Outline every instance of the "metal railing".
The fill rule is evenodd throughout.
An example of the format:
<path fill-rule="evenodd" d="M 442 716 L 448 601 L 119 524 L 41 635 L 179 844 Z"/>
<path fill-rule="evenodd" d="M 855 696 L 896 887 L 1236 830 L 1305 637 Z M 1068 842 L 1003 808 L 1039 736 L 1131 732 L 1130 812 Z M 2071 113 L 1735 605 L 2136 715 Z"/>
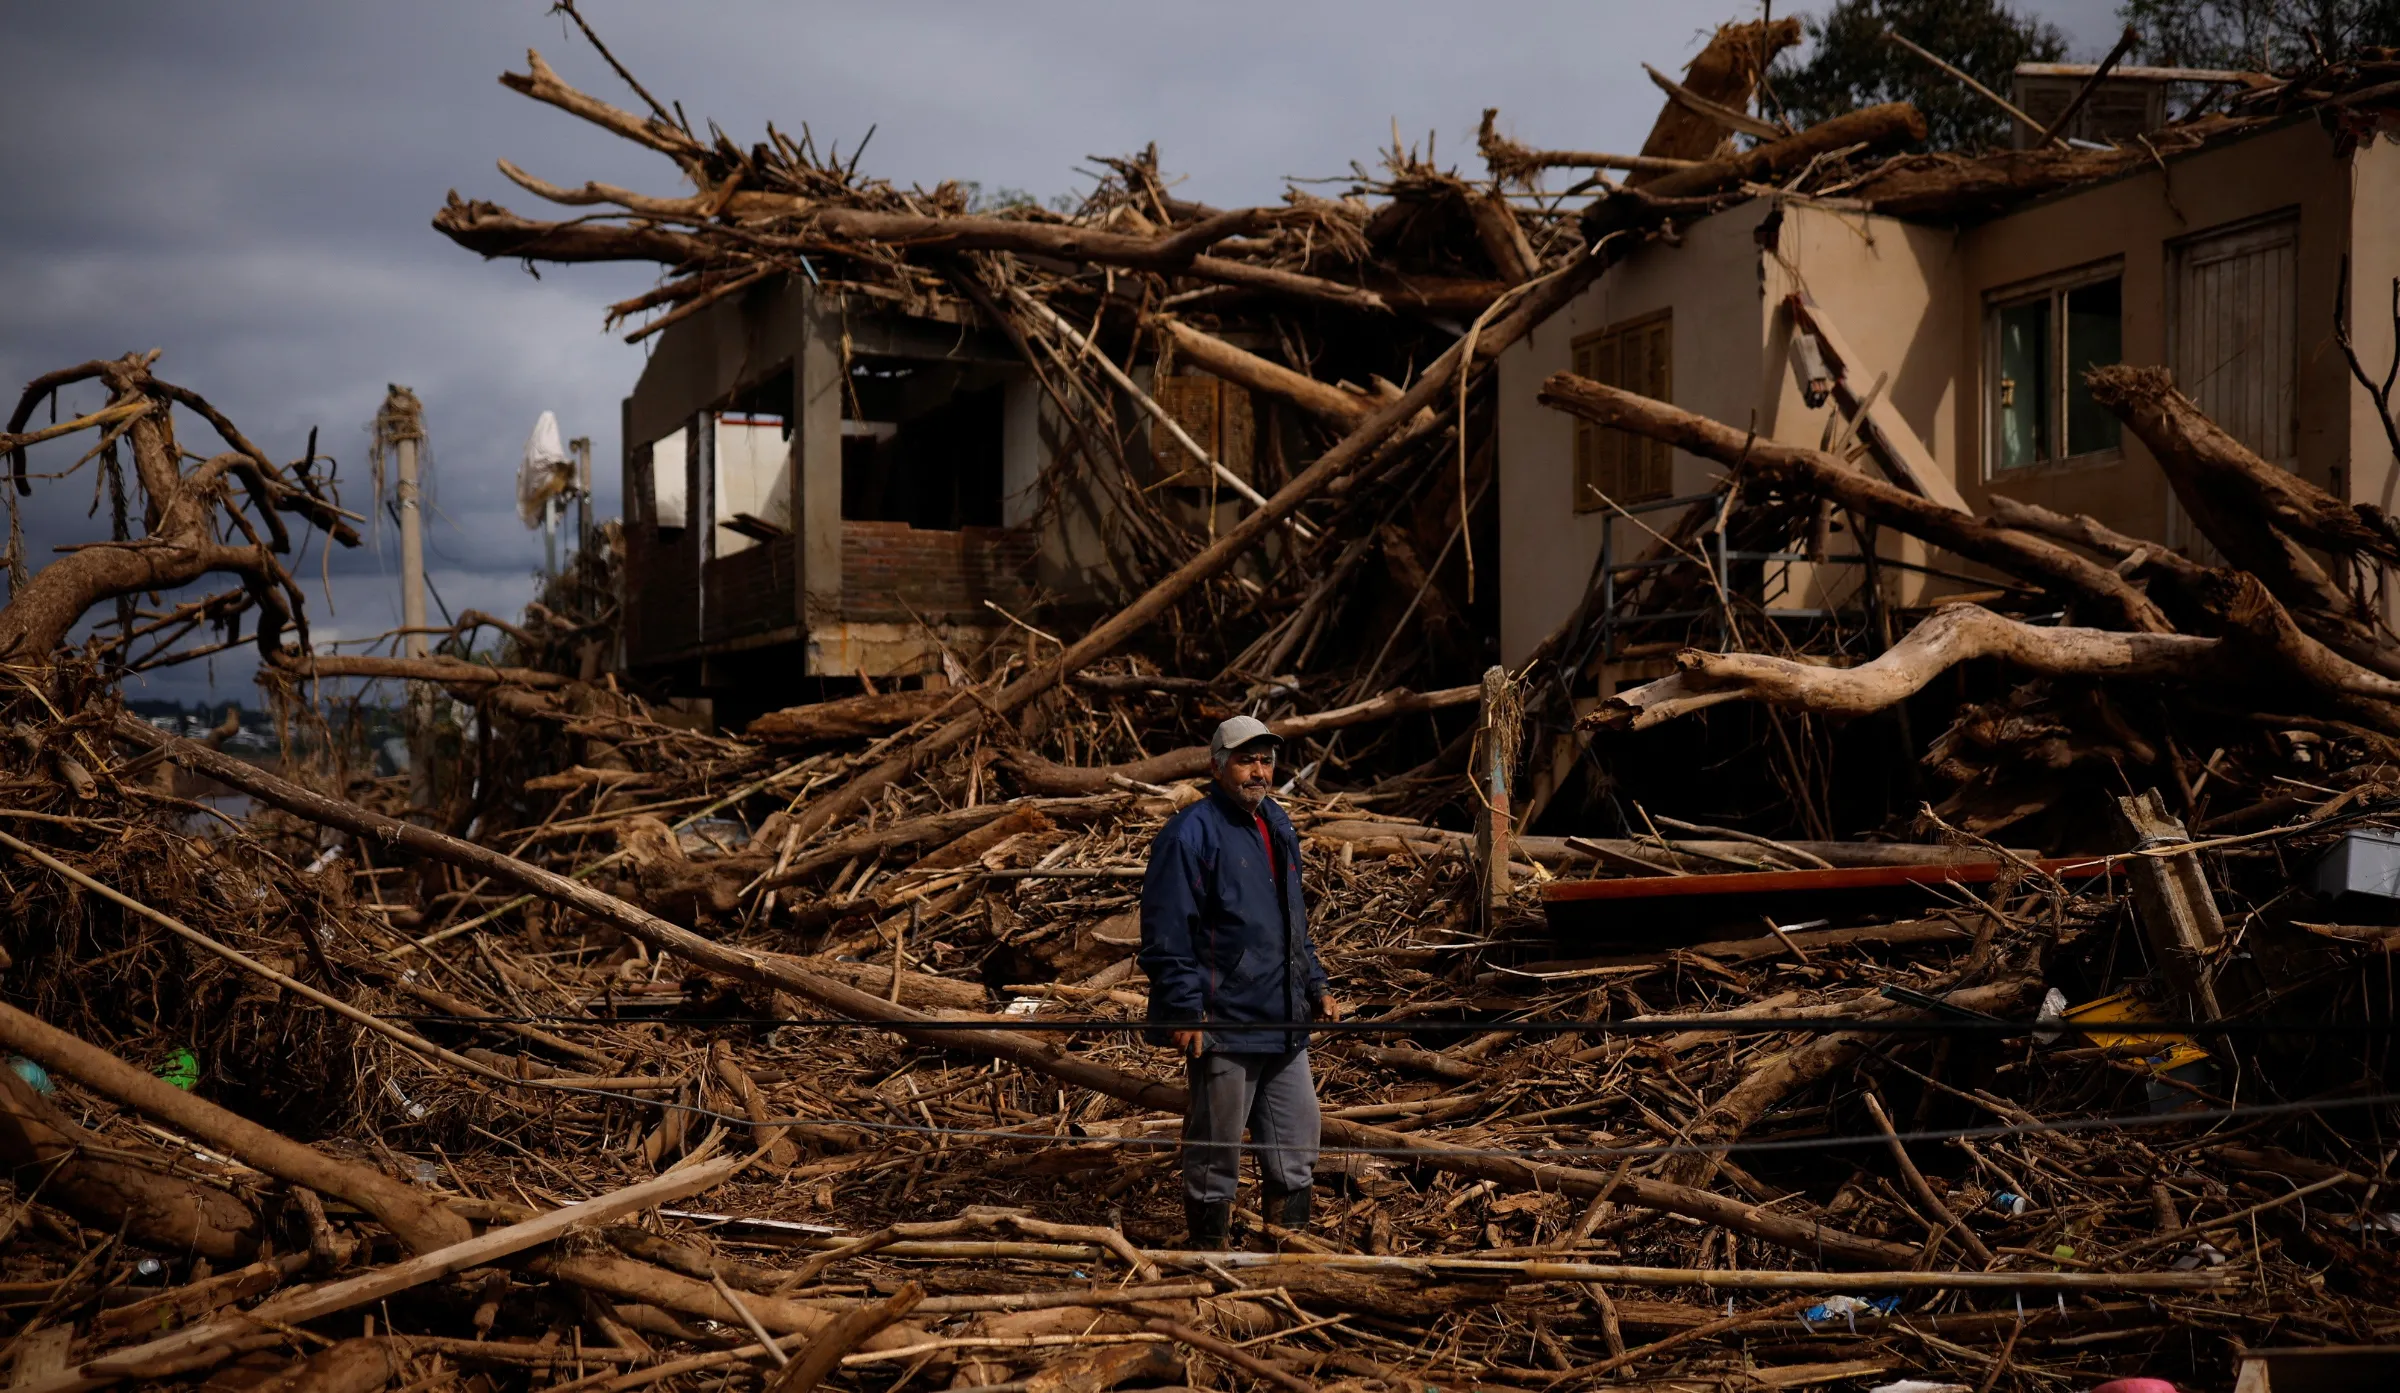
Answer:
<path fill-rule="evenodd" d="M 1695 540 L 1693 546 L 1667 555 L 1618 562 L 1615 525 L 1638 516 L 1721 501 L 1722 490 L 1622 504 L 1607 499 L 1599 563 L 1600 607 L 1593 641 L 1582 656 L 1587 663 L 1595 652 L 1604 661 L 1616 657 L 1620 632 L 1634 626 L 1715 617 L 1719 644 L 1730 641 L 1734 562 L 1759 562 L 1767 565 L 1752 601 L 1768 619 L 1829 619 L 1835 611 L 1821 608 L 1774 607 L 1774 601 L 1792 593 L 1792 563 L 1811 559 L 1807 553 L 1787 550 L 1748 550 L 1731 547 L 1724 529 L 1714 529 Z M 1697 607 L 1620 615 L 1619 575 L 1693 566 L 1704 567 L 1710 574 L 1711 603 Z"/>

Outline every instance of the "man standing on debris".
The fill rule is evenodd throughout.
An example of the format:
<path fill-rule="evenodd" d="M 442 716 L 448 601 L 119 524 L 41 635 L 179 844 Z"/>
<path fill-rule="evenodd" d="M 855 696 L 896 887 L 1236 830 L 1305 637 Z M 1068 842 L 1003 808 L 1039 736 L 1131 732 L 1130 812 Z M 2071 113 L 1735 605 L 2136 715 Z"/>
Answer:
<path fill-rule="evenodd" d="M 1182 1135 L 1188 1240 L 1193 1249 L 1223 1248 L 1227 1244 L 1245 1126 L 1259 1149 L 1263 1214 L 1270 1224 L 1300 1230 L 1308 1219 L 1321 1124 L 1304 1030 L 1287 1028 L 1292 1022 L 1341 1018 L 1307 930 L 1297 837 L 1289 818 L 1270 797 L 1281 740 L 1256 718 L 1238 715 L 1221 723 L 1210 741 L 1213 781 L 1207 796 L 1172 817 L 1154 840 L 1142 891 L 1140 964 L 1151 982 L 1152 1043 L 1171 1043 L 1187 1060 L 1189 1102 Z"/>

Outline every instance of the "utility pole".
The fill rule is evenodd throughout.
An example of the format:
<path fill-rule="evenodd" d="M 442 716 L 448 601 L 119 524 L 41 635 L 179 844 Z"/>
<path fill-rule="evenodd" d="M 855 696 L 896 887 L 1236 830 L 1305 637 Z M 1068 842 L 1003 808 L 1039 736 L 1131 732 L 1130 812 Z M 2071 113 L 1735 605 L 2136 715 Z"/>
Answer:
<path fill-rule="evenodd" d="M 579 553 L 588 549 L 591 541 L 591 506 L 592 492 L 591 441 L 589 437 L 576 437 L 569 442 L 569 448 L 575 459 L 576 474 L 575 479 L 577 510 L 576 548 Z"/>
<path fill-rule="evenodd" d="M 420 497 L 420 446 L 424 436 L 421 405 L 411 389 L 395 384 L 391 385 L 379 425 L 393 442 L 397 465 L 395 497 L 400 532 L 403 636 L 403 654 L 411 660 L 427 658 L 422 509 Z M 411 805 L 420 809 L 432 806 L 431 768 L 433 700 L 431 684 L 413 679 L 408 684 L 408 725 Z"/>

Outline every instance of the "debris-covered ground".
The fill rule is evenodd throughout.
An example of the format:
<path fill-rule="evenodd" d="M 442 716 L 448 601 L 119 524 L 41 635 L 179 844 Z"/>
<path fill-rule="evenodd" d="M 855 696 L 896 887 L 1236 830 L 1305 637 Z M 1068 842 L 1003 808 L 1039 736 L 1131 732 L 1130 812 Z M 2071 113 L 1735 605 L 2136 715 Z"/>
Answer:
<path fill-rule="evenodd" d="M 123 535 L 18 574 L 0 616 L 0 920 L 4 1339 L 20 1385 L 331 1388 L 1246 1389 L 1871 1388 L 1909 1377 L 1973 1389 L 2069 1388 L 2137 1370 L 2223 1388 L 2246 1347 L 2387 1342 L 2400 1323 L 2391 1208 L 2391 914 L 2313 888 L 2329 852 L 2370 860 L 2400 803 L 2400 645 L 2370 601 L 2400 546 L 2390 523 L 2249 458 L 2155 373 L 2117 369 L 2093 387 L 2164 464 L 2223 566 L 2022 505 L 1979 519 L 1666 405 L 1562 375 L 1554 406 L 1724 460 L 1738 481 L 1677 523 L 1788 538 L 1831 503 L 1984 566 L 2006 598 L 1939 609 L 1858 667 L 1825 666 L 1722 591 L 1708 630 L 1736 640 L 1574 719 L 1595 670 L 1590 603 L 1521 670 L 1487 676 L 1469 545 L 1488 472 L 1489 359 L 1605 268 L 1608 247 L 1774 181 L 1844 198 L 1996 197 L 2113 173 L 2116 152 L 1878 159 L 1915 115 L 1887 107 L 1732 153 L 1657 138 L 1649 180 L 1582 205 L 1513 195 L 1507 181 L 1569 159 L 1486 141 L 1494 178 L 1476 183 L 1400 152 L 1349 195 L 1227 213 L 1174 200 L 1151 158 L 1127 160 L 1081 211 L 970 214 L 958 189 L 898 191 L 778 134 L 747 149 L 568 90 L 538 62 L 510 84 L 670 156 L 696 187 L 687 199 L 559 189 L 612 215 L 562 228 L 455 203 L 439 225 L 490 255 L 660 259 L 676 278 L 624 314 L 678 312 L 796 259 L 857 293 L 954 298 L 1014 333 L 1089 446 L 1062 465 L 1121 485 L 1120 607 L 1061 644 L 1035 619 L 927 688 L 861 691 L 713 732 L 582 664 L 625 582 L 604 540 L 492 647 L 418 660 L 315 652 L 292 556 L 356 538 L 314 450 L 284 466 L 146 356 L 37 379 L 9 424 L 17 459 L 94 469 L 125 498 Z M 1328 1142 L 1308 1232 L 1247 1221 L 1235 1253 L 1180 1252 L 1179 1069 L 1143 1039 L 1136 903 L 1149 836 L 1201 787 L 1209 727 L 1238 709 L 1279 721 L 1319 948 L 1354 1019 L 1314 1043 Z M 1146 496 L 1124 452 L 1126 403 L 1086 359 L 1157 335 L 1313 412 L 1320 448 L 1228 529 Z M 120 676 L 241 641 L 257 645 L 286 734 L 275 758 L 249 761 L 122 714 Z M 1836 730 L 1906 704 L 1925 807 L 1874 826 L 1821 825 L 1837 751 Z M 422 802 L 367 760 L 354 679 L 441 688 L 443 768 Z M 1478 807 L 1558 749 L 1629 775 L 1516 834 Z M 2203 141 L 2275 102 L 2320 101 L 2380 80 L 2372 65 L 2272 76 L 2160 141 Z M 1730 829 L 1644 765 L 1677 764 L 1792 800 Z M 1673 109 L 1745 104 L 1774 31 L 1729 27 L 1713 87 Z M 1627 574 L 1619 623 L 1688 608 L 1657 571 Z M 98 378 L 111 403 L 95 415 L 29 429 L 45 397 Z M 1283 364 L 1214 339 L 1234 319 Z M 157 607 L 210 575 L 226 590 Z"/>

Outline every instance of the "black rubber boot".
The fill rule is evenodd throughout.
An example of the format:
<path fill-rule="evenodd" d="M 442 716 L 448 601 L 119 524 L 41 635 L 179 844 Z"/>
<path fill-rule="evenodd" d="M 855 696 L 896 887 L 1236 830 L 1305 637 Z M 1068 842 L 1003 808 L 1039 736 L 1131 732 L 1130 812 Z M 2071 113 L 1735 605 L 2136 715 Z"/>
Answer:
<path fill-rule="evenodd" d="M 1186 1198 L 1187 1233 L 1187 1251 L 1224 1251 L 1228 1248 L 1233 1209 L 1232 1202 L 1205 1202 Z"/>
<path fill-rule="evenodd" d="M 1314 1187 L 1303 1187 L 1297 1190 L 1285 1191 L 1266 1185 L 1262 1190 L 1261 1206 L 1262 1216 L 1266 1223 L 1292 1231 L 1304 1231 L 1309 1223 Z"/>

